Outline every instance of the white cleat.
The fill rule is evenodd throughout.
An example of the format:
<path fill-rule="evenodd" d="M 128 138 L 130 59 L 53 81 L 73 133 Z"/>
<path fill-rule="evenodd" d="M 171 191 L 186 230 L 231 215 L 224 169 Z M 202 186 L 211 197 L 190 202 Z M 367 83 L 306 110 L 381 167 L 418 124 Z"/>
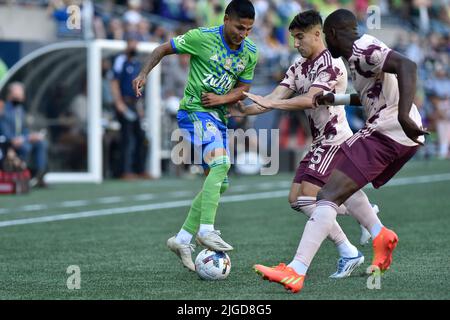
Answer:
<path fill-rule="evenodd" d="M 371 235 L 370 233 L 364 226 L 360 225 L 361 231 L 360 241 L 360 245 L 364 246 L 364 245 L 368 244 L 369 240 L 371 239 Z M 379 208 L 376 204 L 372 204 L 372 207 L 375 214 L 378 214 L 379 212 Z"/>
<path fill-rule="evenodd" d="M 167 247 L 176 254 L 180 258 L 183 265 L 191 271 L 195 271 L 195 266 L 192 260 L 192 256 L 191 255 L 194 251 L 194 247 L 196 247 L 192 244 L 183 244 L 179 243 L 176 241 L 176 237 L 175 236 L 170 238 L 167 241 Z"/>
<path fill-rule="evenodd" d="M 202 237 L 199 235 L 197 235 L 196 240 L 197 243 L 211 250 L 216 251 L 224 251 L 222 252 L 234 250 L 233 249 L 233 247 L 224 241 L 220 236 L 220 234 L 221 234 L 219 230 L 214 230 L 204 234 L 206 235 Z"/>
<path fill-rule="evenodd" d="M 338 259 L 338 263 L 337 270 L 335 273 L 330 276 L 330 278 L 338 279 L 343 278 L 350 276 L 353 271 L 359 266 L 364 263 L 364 257 L 361 252 L 358 251 L 358 256 L 351 258 L 342 257 Z"/>

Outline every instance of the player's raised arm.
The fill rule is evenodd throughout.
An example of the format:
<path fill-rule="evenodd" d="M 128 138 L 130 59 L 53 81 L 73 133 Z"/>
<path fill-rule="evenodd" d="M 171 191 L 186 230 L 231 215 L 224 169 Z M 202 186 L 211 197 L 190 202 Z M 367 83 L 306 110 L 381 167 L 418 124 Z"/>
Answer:
<path fill-rule="evenodd" d="M 133 81 L 133 88 L 136 95 L 138 97 L 142 96 L 141 91 L 145 84 L 148 75 L 155 66 L 161 61 L 163 57 L 167 55 L 174 54 L 175 52 L 169 41 L 157 47 L 151 54 L 149 58 L 144 67 L 139 74 Z"/>
<path fill-rule="evenodd" d="M 229 107 L 230 113 L 233 116 L 243 116 L 256 115 L 271 111 L 271 108 L 266 108 L 256 103 L 246 106 L 239 100 L 238 103 Z M 294 94 L 293 90 L 285 86 L 279 85 L 269 94 L 263 98 L 276 100 L 279 99 L 285 99 L 290 98 Z"/>
<path fill-rule="evenodd" d="M 315 95 L 324 90 L 317 87 L 311 87 L 309 91 L 306 94 L 288 99 L 268 97 L 264 97 L 245 92 L 245 95 L 257 104 L 265 108 L 274 109 L 284 110 L 289 111 L 302 110 L 314 107 L 313 103 Z"/>
<path fill-rule="evenodd" d="M 398 120 L 406 135 L 413 141 L 421 145 L 424 145 L 417 139 L 422 135 L 428 135 L 429 133 L 421 128 L 419 128 L 415 122 L 409 116 L 415 95 L 416 89 L 417 66 L 414 62 L 399 53 L 395 51 L 391 51 L 384 64 L 382 70 L 388 73 L 392 73 L 397 75 L 399 91 L 398 114 Z"/>

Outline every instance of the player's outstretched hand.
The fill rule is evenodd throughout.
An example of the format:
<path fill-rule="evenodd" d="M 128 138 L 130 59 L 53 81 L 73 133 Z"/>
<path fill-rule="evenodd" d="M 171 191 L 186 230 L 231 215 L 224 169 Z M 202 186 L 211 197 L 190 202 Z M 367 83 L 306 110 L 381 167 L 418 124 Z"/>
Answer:
<path fill-rule="evenodd" d="M 134 91 L 136 95 L 136 97 L 140 97 L 142 96 L 142 92 L 141 91 L 144 86 L 146 82 L 146 77 L 142 75 L 138 75 L 132 82 L 132 86 Z"/>
<path fill-rule="evenodd" d="M 334 96 L 333 94 L 329 92 L 325 94 L 324 95 L 324 91 L 321 91 L 319 92 L 313 96 L 313 104 L 314 108 L 316 108 L 323 105 L 329 105 L 333 103 L 334 103 Z"/>
<path fill-rule="evenodd" d="M 245 95 L 254 102 L 262 107 L 269 109 L 273 108 L 272 107 L 272 102 L 271 100 L 264 97 L 247 92 L 243 92 L 244 96 Z"/>
<path fill-rule="evenodd" d="M 419 141 L 418 142 L 418 138 L 423 135 L 429 135 L 429 132 L 423 129 L 418 127 L 416 123 L 409 117 L 408 117 L 404 119 L 399 119 L 399 122 L 402 127 L 403 130 L 408 137 L 413 141 L 418 144 L 423 146 L 425 144 Z"/>

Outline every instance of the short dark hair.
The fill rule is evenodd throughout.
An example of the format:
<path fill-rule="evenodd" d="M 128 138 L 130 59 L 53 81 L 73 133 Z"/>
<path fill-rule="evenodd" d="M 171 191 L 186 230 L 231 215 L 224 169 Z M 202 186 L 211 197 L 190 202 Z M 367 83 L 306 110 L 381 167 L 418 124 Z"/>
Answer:
<path fill-rule="evenodd" d="M 355 15 L 350 11 L 345 9 L 338 9 L 330 14 L 325 20 L 324 27 L 333 27 L 337 29 L 350 28 L 355 27 L 357 24 L 357 19 Z"/>
<path fill-rule="evenodd" d="M 254 20 L 255 18 L 255 10 L 253 5 L 251 1 L 247 0 L 232 0 L 228 5 L 225 10 L 225 14 L 229 16 L 241 18 L 246 18 Z"/>
<path fill-rule="evenodd" d="M 315 26 L 320 25 L 322 28 L 322 20 L 321 16 L 319 12 L 315 10 L 309 10 L 302 12 L 295 16 L 291 22 L 289 26 L 289 30 L 298 29 L 305 31 L 309 30 Z"/>

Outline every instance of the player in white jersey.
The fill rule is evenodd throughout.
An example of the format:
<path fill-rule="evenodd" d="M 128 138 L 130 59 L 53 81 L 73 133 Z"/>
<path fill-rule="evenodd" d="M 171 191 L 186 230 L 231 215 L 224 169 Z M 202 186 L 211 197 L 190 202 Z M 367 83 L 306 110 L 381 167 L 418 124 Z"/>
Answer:
<path fill-rule="evenodd" d="M 338 161 L 338 152 L 341 144 L 353 135 L 346 119 L 344 105 L 336 106 L 313 108 L 313 96 L 324 90 L 345 94 L 347 84 L 347 74 L 345 66 L 341 59 L 333 59 L 322 39 L 322 20 L 318 11 L 310 10 L 301 13 L 294 18 L 289 29 L 295 40 L 295 45 L 302 57 L 289 68 L 284 79 L 272 93 L 265 97 L 247 94 L 257 104 L 246 107 L 241 106 L 241 112 L 232 115 L 248 114 L 258 114 L 272 109 L 291 110 L 305 110 L 310 124 L 313 140 L 311 149 L 301 162 L 294 179 L 289 196 L 289 203 L 294 210 L 303 212 L 310 217 L 316 205 L 316 196 L 321 187 L 326 183 L 332 170 Z M 338 269 L 332 278 L 341 278 L 350 275 L 352 271 L 364 261 L 362 254 L 350 243 L 336 220 L 328 236 L 336 245 L 340 255 L 338 263 Z M 363 213 L 376 216 L 366 195 L 361 191 L 348 200 L 340 209 L 341 214 L 349 213 L 350 215 Z"/>
<path fill-rule="evenodd" d="M 303 284 L 304 276 L 315 254 L 333 226 L 339 206 L 347 201 L 365 185 L 370 182 L 377 188 L 387 182 L 415 153 L 424 140 L 421 136 L 428 133 L 421 128 L 421 120 L 413 101 L 415 93 L 416 69 L 415 63 L 388 48 L 378 40 L 368 35 L 360 37 L 357 32 L 357 20 L 353 13 L 340 8 L 328 16 L 324 24 L 325 38 L 333 58 L 343 57 L 348 61 L 357 95 L 342 95 L 330 93 L 322 96 L 316 95 L 314 103 L 318 105 L 329 105 L 347 103 L 354 105 L 363 105 L 368 115 L 366 126 L 340 146 L 339 152 L 342 157 L 327 182 L 318 194 L 318 201 L 311 218 L 306 225 L 298 251 L 299 263 L 292 268 L 294 272 L 283 274 L 290 278 L 277 281 L 284 285 L 294 279 Z M 392 254 L 398 242 L 397 234 L 382 225 L 378 218 L 360 215 L 355 216 L 362 225 L 369 229 L 373 239 L 374 258 L 372 262 L 373 270 L 383 272 L 389 268 L 392 262 Z M 295 288 L 298 292 L 303 286 Z"/>

